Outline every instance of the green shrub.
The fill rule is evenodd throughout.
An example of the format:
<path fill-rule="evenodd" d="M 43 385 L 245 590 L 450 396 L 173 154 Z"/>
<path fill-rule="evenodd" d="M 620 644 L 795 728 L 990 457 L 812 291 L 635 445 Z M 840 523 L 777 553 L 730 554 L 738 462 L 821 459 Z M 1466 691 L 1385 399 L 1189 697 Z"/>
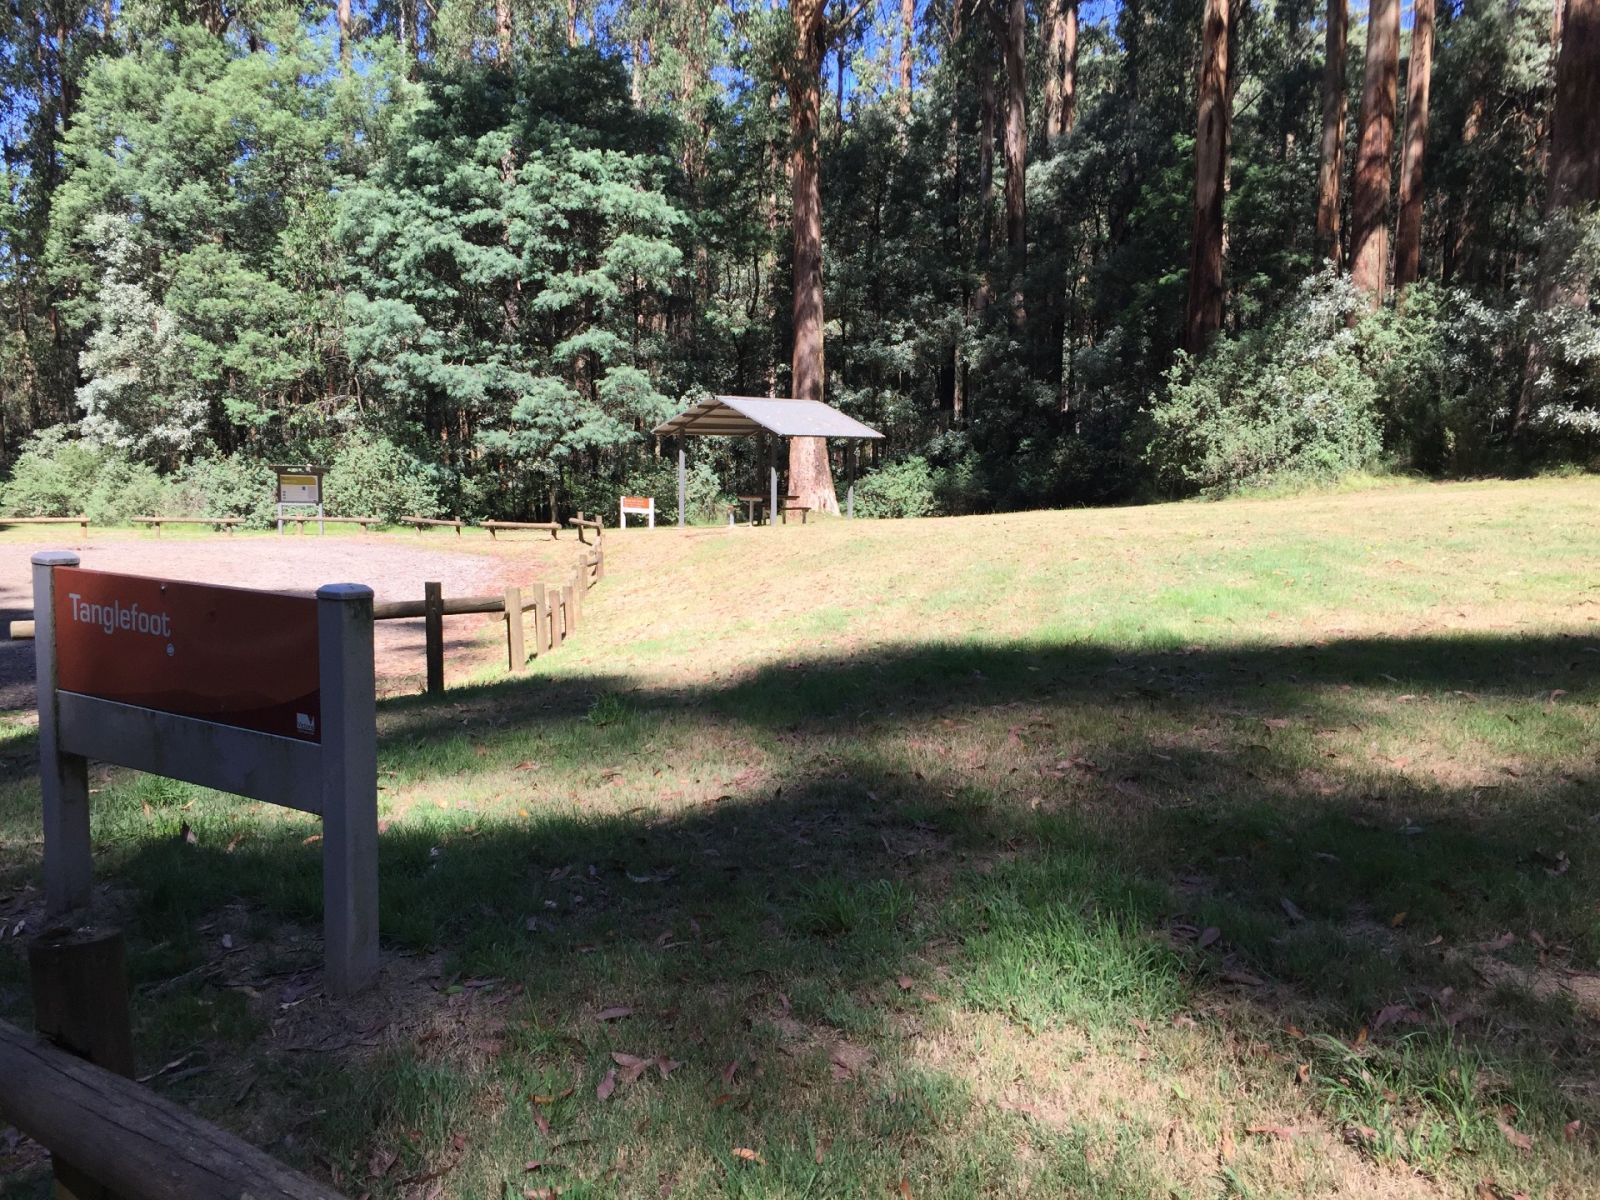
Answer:
<path fill-rule="evenodd" d="M 1327 481 L 1374 467 L 1382 451 L 1378 413 L 1379 389 L 1373 372 L 1362 362 L 1362 334 L 1348 322 L 1364 300 L 1347 281 L 1319 275 L 1305 284 L 1294 301 L 1259 329 L 1221 340 L 1199 361 L 1184 357 L 1168 372 L 1166 389 L 1154 398 L 1152 417 L 1154 435 L 1147 456 L 1170 489 L 1215 494 L 1294 481 Z"/>
<path fill-rule="evenodd" d="M 913 456 L 878 468 L 859 482 L 856 489 L 856 511 L 859 516 L 877 518 L 899 518 L 932 516 L 939 511 L 935 474 L 927 460 L 919 456 Z"/>
<path fill-rule="evenodd" d="M 438 469 L 381 435 L 362 432 L 354 434 L 336 456 L 325 479 L 325 506 L 329 515 L 350 516 L 377 516 L 391 522 L 405 515 L 436 516 L 441 512 L 441 479 Z"/>
<path fill-rule="evenodd" d="M 275 519 L 275 477 L 268 463 L 236 454 L 224 457 L 196 459 L 181 470 L 176 479 L 176 514 L 189 516 L 240 517 L 247 528 L 268 528 Z"/>
<path fill-rule="evenodd" d="M 14 465 L 3 496 L 5 511 L 16 516 L 68 516 L 86 514 L 95 524 L 118 524 L 135 515 L 167 512 L 171 497 L 169 486 L 149 467 L 132 461 L 118 449 L 90 445 L 73 437 L 67 426 L 54 426 L 38 432 L 29 439 Z"/>

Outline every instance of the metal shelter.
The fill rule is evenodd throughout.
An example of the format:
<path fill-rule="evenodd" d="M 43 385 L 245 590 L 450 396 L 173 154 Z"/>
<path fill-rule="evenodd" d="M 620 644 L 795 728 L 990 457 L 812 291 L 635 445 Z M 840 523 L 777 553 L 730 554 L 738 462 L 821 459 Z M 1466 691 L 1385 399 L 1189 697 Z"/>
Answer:
<path fill-rule="evenodd" d="M 778 480 L 777 449 L 784 439 L 795 437 L 814 437 L 849 441 L 848 468 L 847 515 L 853 518 L 856 455 L 861 441 L 885 436 L 823 402 L 790 398 L 767 398 L 732 396 L 710 396 L 654 428 L 653 435 L 678 438 L 678 525 L 684 526 L 687 496 L 685 438 L 701 436 L 754 436 L 767 442 L 770 493 L 769 522 L 774 521 L 778 510 Z"/>

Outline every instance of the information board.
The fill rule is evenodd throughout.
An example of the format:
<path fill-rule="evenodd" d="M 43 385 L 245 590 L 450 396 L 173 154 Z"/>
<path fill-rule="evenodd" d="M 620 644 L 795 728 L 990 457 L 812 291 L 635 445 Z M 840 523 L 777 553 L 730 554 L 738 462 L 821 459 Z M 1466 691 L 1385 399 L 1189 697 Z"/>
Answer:
<path fill-rule="evenodd" d="M 278 477 L 278 505 L 322 505 L 322 474 L 296 473 L 279 472 Z"/>
<path fill-rule="evenodd" d="M 58 567 L 54 600 L 57 685 L 61 690 L 245 729 L 313 742 L 321 741 L 317 601 L 312 597 Z"/>

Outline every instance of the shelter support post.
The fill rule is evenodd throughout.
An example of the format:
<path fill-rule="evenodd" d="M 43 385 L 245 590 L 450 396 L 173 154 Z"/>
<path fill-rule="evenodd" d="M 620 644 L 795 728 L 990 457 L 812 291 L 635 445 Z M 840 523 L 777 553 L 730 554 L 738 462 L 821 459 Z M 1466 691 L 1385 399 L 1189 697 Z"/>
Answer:
<path fill-rule="evenodd" d="M 678 440 L 677 466 L 678 474 L 678 527 L 683 528 L 686 523 L 686 504 L 687 498 L 686 475 L 686 458 L 685 443 L 681 435 Z"/>
<path fill-rule="evenodd" d="M 847 519 L 854 519 L 855 485 L 859 442 L 852 441 L 847 443 L 848 475 L 847 500 Z"/>
<path fill-rule="evenodd" d="M 60 750 L 58 727 L 56 644 L 54 625 L 55 599 L 55 567 L 77 567 L 81 559 L 69 551 L 40 552 L 32 556 L 36 670 L 39 704 L 38 743 L 43 826 L 43 861 L 47 915 L 55 916 L 88 906 L 91 898 L 92 868 L 86 758 Z"/>
<path fill-rule="evenodd" d="M 783 440 L 775 436 L 770 439 L 769 466 L 769 499 L 768 522 L 770 526 L 776 527 L 778 523 L 779 508 L 778 493 L 778 452 Z"/>

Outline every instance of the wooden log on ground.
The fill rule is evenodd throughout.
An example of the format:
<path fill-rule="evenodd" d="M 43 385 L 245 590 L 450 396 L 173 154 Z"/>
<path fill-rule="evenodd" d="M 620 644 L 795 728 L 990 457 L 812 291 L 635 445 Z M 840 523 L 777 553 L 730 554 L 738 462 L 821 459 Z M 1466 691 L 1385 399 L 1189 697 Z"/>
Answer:
<path fill-rule="evenodd" d="M 443 604 L 440 581 L 425 582 L 425 593 L 426 689 L 429 694 L 442 694 L 444 690 L 443 657 Z"/>
<path fill-rule="evenodd" d="M 158 538 L 163 524 L 193 524 L 219 526 L 231 534 L 241 522 L 242 518 L 221 517 L 217 518 L 195 517 L 176 517 L 136 516 L 130 519 L 135 523 L 152 526 Z"/>
<path fill-rule="evenodd" d="M 56 1047 L 8 1023 L 0 1024 L 0 1116 L 59 1156 L 68 1157 L 76 1168 L 123 1200 L 279 1200 L 343 1200 L 337 1193 L 286 1167 L 268 1155 L 140 1085 Z"/>
<path fill-rule="evenodd" d="M 87 537 L 89 529 L 89 518 L 85 515 L 62 517 L 8 517 L 0 518 L 0 526 L 9 525 L 55 525 L 76 524 L 80 526 L 82 536 Z"/>
<path fill-rule="evenodd" d="M 508 669 L 513 672 L 520 672 L 525 669 L 526 661 L 523 632 L 523 607 L 519 587 L 510 587 L 505 590 L 504 603 L 504 617 L 507 627 Z"/>
<path fill-rule="evenodd" d="M 401 518 L 401 524 L 411 524 L 420 534 L 425 527 L 452 527 L 459 538 L 464 522 L 458 518 L 441 519 L 435 518 L 427 518 L 413 515 Z"/>
<path fill-rule="evenodd" d="M 558 535 L 561 528 L 560 524 L 555 522 L 527 522 L 492 520 L 480 522 L 481 527 L 489 531 L 493 541 L 496 537 L 497 531 L 529 530 L 548 531 L 554 540 L 559 540 Z"/>

